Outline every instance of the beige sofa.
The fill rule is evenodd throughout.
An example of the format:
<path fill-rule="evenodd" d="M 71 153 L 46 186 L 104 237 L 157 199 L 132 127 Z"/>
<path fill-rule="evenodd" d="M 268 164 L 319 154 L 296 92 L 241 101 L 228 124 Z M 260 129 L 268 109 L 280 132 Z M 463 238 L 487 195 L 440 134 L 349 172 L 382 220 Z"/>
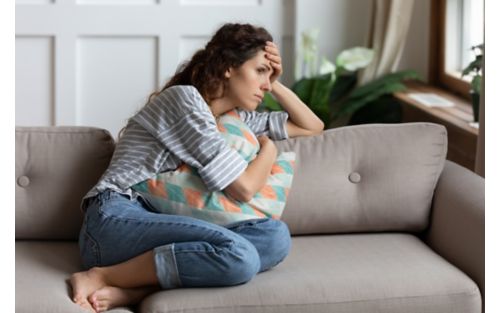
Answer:
<path fill-rule="evenodd" d="M 445 127 L 427 123 L 407 124 L 354 126 L 329 130 L 318 136 L 296 138 L 277 143 L 280 150 L 295 150 L 298 157 L 295 177 L 283 218 L 293 234 L 291 254 L 278 267 L 258 275 L 249 283 L 234 287 L 177 289 L 158 292 L 148 297 L 137 307 L 115 309 L 114 312 L 338 312 L 430 313 L 447 312 L 481 313 L 484 296 L 484 180 L 466 169 L 446 160 L 447 138 Z M 114 141 L 106 130 L 83 127 L 27 128 L 17 127 L 16 136 L 16 312 L 81 312 L 80 308 L 70 301 L 70 288 L 66 281 L 70 274 L 80 270 L 79 249 L 76 241 L 82 219 L 79 204 L 81 198 L 97 180 L 108 164 L 114 148 Z"/>

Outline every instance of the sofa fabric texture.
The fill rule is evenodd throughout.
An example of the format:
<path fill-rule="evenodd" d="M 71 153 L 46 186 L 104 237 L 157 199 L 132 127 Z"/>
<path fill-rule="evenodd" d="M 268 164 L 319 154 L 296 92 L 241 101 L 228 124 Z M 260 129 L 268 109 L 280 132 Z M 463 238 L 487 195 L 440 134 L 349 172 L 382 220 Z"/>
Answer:
<path fill-rule="evenodd" d="M 81 313 L 84 311 L 72 302 L 70 296 L 71 292 L 71 288 L 67 281 L 71 274 L 81 270 L 79 251 L 78 244 L 73 241 L 18 241 L 16 244 L 16 258 L 15 262 L 16 270 L 16 289 L 15 298 L 16 312 L 21 313 L 54 313 L 58 312 L 65 313 Z M 109 312 L 118 313 L 133 312 L 130 308 L 118 308 Z"/>
<path fill-rule="evenodd" d="M 447 136 L 444 126 L 427 123 L 406 124 L 352 126 L 330 130 L 314 137 L 300 137 L 277 142 L 279 151 L 294 151 L 297 156 L 294 179 L 282 220 L 287 223 L 293 236 L 290 255 L 275 268 L 259 274 L 246 284 L 222 288 L 184 288 L 160 291 L 148 296 L 138 306 L 114 309 L 110 312 L 192 313 L 203 312 L 317 313 L 336 312 L 344 313 L 371 312 L 482 313 L 484 295 L 484 179 L 462 167 L 446 160 Z M 102 175 L 113 154 L 114 140 L 106 130 L 88 127 L 17 127 L 16 132 L 16 312 L 85 312 L 71 301 L 71 288 L 67 281 L 71 274 L 82 269 L 77 240 L 83 215 L 80 209 L 80 200 Z"/>
<path fill-rule="evenodd" d="M 197 313 L 242 312 L 246 313 L 261 312 L 285 313 L 320 312 L 358 313 L 363 312 L 404 313 L 434 313 L 445 312 L 464 313 L 476 312 L 481 302 L 477 287 L 469 278 L 436 254 L 414 236 L 407 234 L 388 234 L 356 234 L 328 236 L 297 236 L 293 238 L 291 253 L 280 266 L 268 272 L 261 273 L 248 283 L 233 288 L 185 289 L 162 291 L 147 298 L 141 305 L 141 312 L 182 312 Z"/>
<path fill-rule="evenodd" d="M 447 149 L 446 131 L 443 126 L 426 123 L 413 123 L 400 125 L 367 125 L 329 130 L 316 137 L 302 137 L 276 142 L 280 151 L 294 151 L 297 155 L 295 175 L 282 219 L 288 224 L 292 234 L 332 233 L 374 231 L 421 231 L 427 227 L 430 207 L 435 186 L 443 167 Z M 49 128 L 43 131 L 20 128 L 16 132 L 16 204 L 19 208 L 16 214 L 16 234 L 17 238 L 77 239 L 83 215 L 79 210 L 80 200 L 96 181 L 109 163 L 114 146 L 113 138 L 105 131 L 86 128 Z M 54 221 L 59 219 L 64 227 L 52 228 Z M 23 185 L 23 178 L 29 179 L 28 186 Z"/>
<path fill-rule="evenodd" d="M 474 282 L 459 270 L 434 252 L 413 235 L 398 233 L 377 234 L 346 234 L 331 236 L 293 236 L 291 253 L 280 266 L 258 275 L 249 283 L 233 287 L 217 288 L 194 288 L 176 289 L 158 292 L 145 299 L 139 308 L 130 308 L 130 310 L 150 313 L 161 312 L 217 313 L 222 312 L 261 312 L 284 313 L 325 312 L 356 313 L 360 312 L 409 313 L 436 313 L 443 312 L 466 313 L 476 312 L 481 302 L 480 294 Z M 45 312 L 80 312 L 68 296 L 69 289 L 64 280 L 73 272 L 78 270 L 78 248 L 76 243 L 56 243 L 22 242 L 16 248 L 16 286 L 22 293 L 16 292 L 16 312 L 35 312 L 28 309 L 37 307 L 54 308 Z"/>
<path fill-rule="evenodd" d="M 444 165 L 447 149 L 447 136 L 445 127 L 436 124 L 424 123 L 410 123 L 389 125 L 361 125 L 328 130 L 321 135 L 312 137 L 300 137 L 276 143 L 280 151 L 296 151 L 296 169 L 288 201 L 282 219 L 287 222 L 292 234 L 337 233 L 350 232 L 383 231 L 423 231 L 428 225 L 430 208 L 435 187 Z"/>
<path fill-rule="evenodd" d="M 444 170 L 438 182 L 436 189 L 430 226 L 425 235 L 425 242 L 435 251 L 460 268 L 477 283 L 484 300 L 485 270 L 485 180 L 471 171 L 464 171 L 462 167 L 456 163 L 446 162 Z"/>
<path fill-rule="evenodd" d="M 83 214 L 80 209 L 80 203 L 83 196 L 93 187 L 108 165 L 114 149 L 114 141 L 108 131 L 89 127 L 16 127 L 15 149 L 16 155 L 15 173 L 16 177 L 15 195 L 16 209 L 16 239 L 69 239 L 76 240 L 83 220 Z"/>

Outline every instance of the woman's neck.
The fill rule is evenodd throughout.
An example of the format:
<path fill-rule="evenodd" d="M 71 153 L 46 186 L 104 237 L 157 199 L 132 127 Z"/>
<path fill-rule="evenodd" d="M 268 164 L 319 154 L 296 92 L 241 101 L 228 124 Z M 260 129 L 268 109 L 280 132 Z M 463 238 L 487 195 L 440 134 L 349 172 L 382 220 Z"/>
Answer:
<path fill-rule="evenodd" d="M 224 96 L 225 97 L 218 98 L 211 100 L 208 104 L 211 111 L 215 118 L 217 118 L 224 113 L 229 111 L 235 108 L 233 104 L 234 102 Z"/>

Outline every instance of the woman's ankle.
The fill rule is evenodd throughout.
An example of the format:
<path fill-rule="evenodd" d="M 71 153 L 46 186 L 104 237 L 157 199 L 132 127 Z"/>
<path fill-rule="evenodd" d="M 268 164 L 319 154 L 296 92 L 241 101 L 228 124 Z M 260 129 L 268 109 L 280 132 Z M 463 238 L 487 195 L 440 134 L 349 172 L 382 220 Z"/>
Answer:
<path fill-rule="evenodd" d="M 94 267 L 90 269 L 89 268 L 88 272 L 90 276 L 97 280 L 101 282 L 106 286 L 112 286 L 112 285 L 107 274 L 107 272 L 105 268 L 103 267 Z"/>

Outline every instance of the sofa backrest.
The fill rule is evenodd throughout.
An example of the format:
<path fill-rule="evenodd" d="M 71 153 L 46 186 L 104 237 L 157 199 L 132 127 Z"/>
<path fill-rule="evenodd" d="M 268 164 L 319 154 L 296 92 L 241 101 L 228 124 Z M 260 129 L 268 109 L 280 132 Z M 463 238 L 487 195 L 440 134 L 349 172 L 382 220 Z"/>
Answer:
<path fill-rule="evenodd" d="M 277 142 L 278 151 L 295 151 L 297 155 L 297 164 L 293 182 L 282 218 L 288 225 L 292 234 L 342 233 L 347 232 L 401 231 L 416 232 L 424 230 L 428 225 L 431 203 L 435 187 L 444 165 L 447 151 L 447 134 L 444 126 L 428 123 L 406 123 L 404 124 L 374 124 L 344 127 L 325 131 L 320 135 L 312 137 L 300 137 Z"/>
<path fill-rule="evenodd" d="M 409 123 L 411 124 L 359 125 L 328 130 L 317 136 L 293 138 L 275 143 L 280 151 L 295 151 L 297 155 L 297 164 L 293 183 L 282 219 L 288 224 L 292 234 L 305 234 L 382 231 L 421 231 L 427 227 L 433 193 L 444 164 L 447 148 L 447 135 L 444 126 L 427 123 Z M 87 127 L 16 127 L 16 239 L 77 239 L 83 216 L 80 210 L 80 200 L 97 181 L 109 164 L 115 145 L 114 140 L 106 130 Z"/>
<path fill-rule="evenodd" d="M 114 141 L 109 132 L 101 129 L 86 127 L 16 127 L 15 197 L 16 215 L 16 239 L 77 239 L 79 231 L 83 218 L 83 214 L 80 209 L 80 202 L 83 196 L 93 187 L 108 165 L 114 149 Z"/>

